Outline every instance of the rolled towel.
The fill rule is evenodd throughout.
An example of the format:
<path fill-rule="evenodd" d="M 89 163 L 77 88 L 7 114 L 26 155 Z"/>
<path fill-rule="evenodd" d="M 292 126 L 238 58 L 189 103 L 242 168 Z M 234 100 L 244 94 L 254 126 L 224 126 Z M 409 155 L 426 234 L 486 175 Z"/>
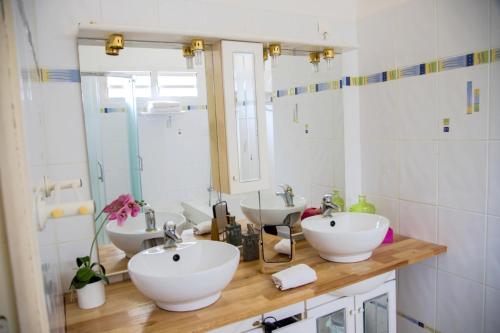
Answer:
<path fill-rule="evenodd" d="M 194 228 L 194 234 L 196 235 L 200 235 L 208 233 L 212 232 L 211 231 L 211 227 L 212 221 L 204 221 L 194 225 L 193 230 Z"/>
<path fill-rule="evenodd" d="M 276 273 L 272 275 L 273 281 L 278 289 L 285 290 L 301 286 L 306 284 L 311 283 L 317 280 L 317 276 L 315 271 L 307 265 L 303 264 L 299 264 L 289 268 Z"/>
<path fill-rule="evenodd" d="M 274 249 L 276 252 L 288 255 L 291 255 L 291 243 L 289 239 L 283 239 L 274 245 Z"/>
<path fill-rule="evenodd" d="M 182 231 L 181 238 L 183 242 L 189 242 L 196 241 L 196 237 L 194 235 L 194 230 L 192 229 L 186 229 Z"/>
<path fill-rule="evenodd" d="M 321 209 L 312 207 L 310 208 L 305 209 L 301 216 L 301 220 L 303 220 L 309 217 L 321 214 Z"/>

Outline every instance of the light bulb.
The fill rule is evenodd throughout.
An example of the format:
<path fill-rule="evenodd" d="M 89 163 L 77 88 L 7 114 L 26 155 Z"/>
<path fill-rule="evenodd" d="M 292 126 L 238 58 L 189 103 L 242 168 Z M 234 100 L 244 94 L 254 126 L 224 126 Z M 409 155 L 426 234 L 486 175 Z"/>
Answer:
<path fill-rule="evenodd" d="M 325 61 L 327 66 L 327 70 L 331 70 L 333 67 L 333 62 L 331 58 L 325 58 Z"/>
<path fill-rule="evenodd" d="M 273 55 L 271 58 L 271 60 L 272 68 L 276 68 L 278 64 L 278 57 L 277 55 Z"/>
<path fill-rule="evenodd" d="M 193 53 L 194 53 L 195 63 L 196 66 L 202 66 L 203 64 L 203 54 L 204 56 L 203 50 L 194 50 Z"/>
<path fill-rule="evenodd" d="M 314 62 L 313 61 L 312 66 L 313 71 L 317 73 L 318 71 L 319 73 L 319 64 L 318 62 Z"/>
<path fill-rule="evenodd" d="M 187 69 L 192 69 L 194 68 L 193 57 L 194 56 L 188 56 L 190 57 L 185 57 L 186 61 L 186 65 Z"/>

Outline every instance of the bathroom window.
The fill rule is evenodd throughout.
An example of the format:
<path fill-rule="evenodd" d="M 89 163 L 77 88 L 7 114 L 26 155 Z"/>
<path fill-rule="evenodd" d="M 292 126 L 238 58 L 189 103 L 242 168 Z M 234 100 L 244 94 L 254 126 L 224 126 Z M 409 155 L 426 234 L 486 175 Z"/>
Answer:
<path fill-rule="evenodd" d="M 106 79 L 107 87 L 107 94 L 108 98 L 112 99 L 119 98 L 126 98 L 128 93 L 128 90 L 129 78 L 112 76 L 108 76 Z"/>
<path fill-rule="evenodd" d="M 134 85 L 134 93 L 135 97 L 151 97 L 151 77 L 150 73 L 146 73 L 148 74 L 141 74 L 133 75 Z"/>
<path fill-rule="evenodd" d="M 197 74 L 194 72 L 160 72 L 158 75 L 158 82 L 159 96 L 164 97 L 198 97 L 197 78 Z"/>

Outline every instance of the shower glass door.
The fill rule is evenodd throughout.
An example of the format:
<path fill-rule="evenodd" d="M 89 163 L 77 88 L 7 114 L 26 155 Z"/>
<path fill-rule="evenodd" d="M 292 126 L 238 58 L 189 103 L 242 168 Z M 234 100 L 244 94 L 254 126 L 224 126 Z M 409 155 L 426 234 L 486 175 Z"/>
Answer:
<path fill-rule="evenodd" d="M 100 212 L 107 204 L 121 194 L 130 193 L 138 200 L 142 200 L 141 179 L 140 171 L 141 167 L 137 134 L 137 113 L 135 109 L 134 87 L 132 77 L 127 75 L 104 73 L 82 73 L 81 85 L 82 85 L 89 165 L 92 196 L 96 206 L 96 212 Z M 99 234 L 98 244 L 105 244 L 109 242 L 105 232 Z"/>

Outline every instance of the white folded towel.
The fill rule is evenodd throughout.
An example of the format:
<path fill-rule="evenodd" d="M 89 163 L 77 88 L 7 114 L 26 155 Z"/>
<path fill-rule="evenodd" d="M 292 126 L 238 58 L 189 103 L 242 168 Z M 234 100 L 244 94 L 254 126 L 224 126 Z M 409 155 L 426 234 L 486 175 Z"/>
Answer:
<path fill-rule="evenodd" d="M 195 241 L 197 240 L 195 236 L 194 235 L 194 231 L 191 227 L 191 229 L 187 229 L 183 230 L 182 235 L 181 233 L 181 238 L 183 242 L 190 242 Z"/>
<path fill-rule="evenodd" d="M 289 239 L 283 239 L 274 245 L 274 249 L 276 252 L 288 255 L 291 255 L 291 243 Z"/>
<path fill-rule="evenodd" d="M 307 265 L 303 264 L 299 264 L 289 268 L 276 273 L 272 275 L 273 282 L 275 283 L 276 287 L 281 290 L 285 290 L 297 287 L 313 282 L 317 280 L 317 276 L 315 271 Z"/>
<path fill-rule="evenodd" d="M 200 235 L 208 233 L 212 232 L 211 231 L 211 227 L 212 221 L 204 221 L 194 225 L 193 230 L 194 228 L 194 234 L 196 235 Z"/>

